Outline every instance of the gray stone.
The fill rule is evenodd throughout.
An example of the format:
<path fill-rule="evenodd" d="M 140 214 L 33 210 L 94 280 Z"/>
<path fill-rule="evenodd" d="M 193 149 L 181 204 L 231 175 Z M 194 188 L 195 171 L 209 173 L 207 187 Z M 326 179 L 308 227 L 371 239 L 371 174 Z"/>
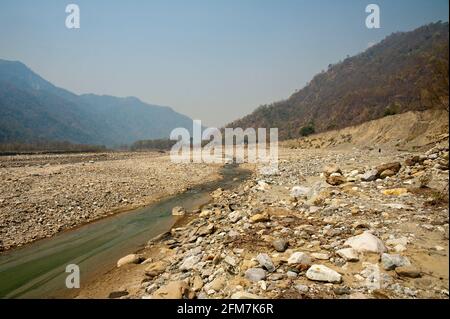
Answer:
<path fill-rule="evenodd" d="M 274 272 L 275 271 L 275 267 L 271 259 L 267 254 L 263 253 L 262 254 L 258 254 L 256 258 L 260 265 L 270 272 Z"/>
<path fill-rule="evenodd" d="M 264 269 L 260 268 L 249 268 L 245 273 L 245 277 L 249 280 L 255 282 L 257 282 L 266 278 L 266 272 Z"/>
<path fill-rule="evenodd" d="M 367 182 L 376 180 L 378 175 L 378 170 L 376 169 L 372 169 L 366 172 L 362 175 L 361 176 L 361 180 Z"/>
<path fill-rule="evenodd" d="M 385 270 L 393 270 L 397 267 L 406 266 L 410 266 L 411 264 L 408 258 L 398 255 L 389 254 L 383 253 L 381 259 L 382 263 Z"/>
<path fill-rule="evenodd" d="M 275 250 L 279 252 L 283 252 L 287 249 L 288 245 L 288 241 L 284 239 L 275 239 L 272 243 L 273 246 Z"/>

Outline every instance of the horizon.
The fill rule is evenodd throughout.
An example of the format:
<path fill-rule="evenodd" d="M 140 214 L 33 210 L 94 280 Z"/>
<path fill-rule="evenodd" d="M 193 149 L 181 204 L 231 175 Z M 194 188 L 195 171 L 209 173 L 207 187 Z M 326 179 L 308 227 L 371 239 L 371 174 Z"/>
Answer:
<path fill-rule="evenodd" d="M 165 29 L 170 6 L 153 0 L 153 11 L 140 10 L 138 14 L 136 5 L 122 6 L 115 2 L 106 6 L 110 12 L 99 14 L 100 21 L 92 19 L 99 11 L 94 8 L 102 5 L 102 1 L 91 3 L 77 0 L 81 13 L 81 28 L 77 30 L 67 30 L 63 23 L 66 16 L 63 5 L 56 5 L 47 1 L 37 9 L 29 11 L 23 1 L 3 4 L 4 10 L 0 11 L 0 38 L 3 42 L 23 31 L 34 32 L 37 39 L 25 38 L 21 42 L 17 36 L 11 46 L 1 51 L 2 59 L 22 62 L 34 72 L 56 86 L 70 91 L 78 95 L 91 94 L 121 97 L 135 97 L 148 104 L 168 107 L 193 119 L 199 119 L 208 126 L 220 127 L 251 113 L 259 106 L 283 100 L 304 87 L 317 74 L 326 69 L 328 64 L 335 64 L 350 56 L 357 55 L 395 32 L 407 32 L 427 24 L 439 21 L 448 22 L 448 1 L 435 1 L 431 6 L 425 0 L 391 2 L 377 1 L 381 8 L 381 28 L 369 30 L 363 26 L 367 1 L 336 3 L 328 1 L 320 1 L 330 9 L 321 11 L 316 4 L 284 1 L 289 5 L 273 12 L 268 9 L 274 8 L 272 1 L 263 1 L 253 13 L 254 6 L 235 2 L 208 4 L 196 1 L 189 6 L 178 4 L 188 12 L 174 12 L 175 16 L 192 24 L 184 25 L 185 29 L 190 31 L 188 39 L 184 38 L 180 23 Z M 212 12 L 214 17 L 221 17 L 220 21 L 233 16 L 232 8 L 242 9 L 238 20 L 241 29 L 221 27 L 208 14 Z M 199 65 L 199 69 L 195 68 L 196 64 L 186 63 L 175 54 L 170 58 L 166 58 L 177 41 L 168 41 L 169 35 L 183 43 L 180 57 L 189 57 Z M 146 58 L 152 47 L 143 43 L 142 39 L 148 32 L 162 43 L 152 59 Z M 109 23 L 120 15 L 121 9 L 126 8 L 123 16 L 133 25 L 117 29 Z M 129 49 L 137 60 L 118 66 L 118 61 L 121 51 L 126 54 Z M 313 31 L 300 28 L 301 20 L 294 17 L 295 13 L 311 15 L 304 23 L 312 26 Z M 88 53 L 90 48 L 100 50 L 107 50 L 114 48 L 120 52 L 110 52 L 92 58 Z M 281 24 L 270 30 L 262 27 L 265 20 L 270 18 Z M 319 30 L 312 20 L 319 12 L 321 16 L 320 24 L 326 31 Z M 29 29 L 34 23 L 42 22 L 50 15 L 53 19 L 47 19 L 41 28 Z M 118 39 L 129 42 L 129 48 L 118 47 L 116 43 Z M 157 20 L 146 24 L 146 18 L 152 16 L 152 12 L 158 12 Z M 342 30 L 355 31 L 350 38 L 342 35 Z M 257 18 L 257 23 L 247 25 L 245 18 Z M 161 35 L 151 31 L 152 26 L 161 28 Z M 206 27 L 213 25 L 218 29 L 214 32 L 208 32 Z M 37 40 L 47 38 L 41 50 Z M 200 48 L 187 40 L 197 38 Z M 216 34 L 224 36 L 223 41 L 216 42 Z M 345 13 L 350 19 L 339 19 L 340 13 Z M 296 12 L 288 12 L 290 8 L 305 8 Z M 400 11 L 406 4 L 409 9 L 408 13 Z M 24 25 L 16 24 L 16 19 L 23 20 Z M 136 48 L 141 48 L 142 52 L 135 56 Z M 307 50 L 297 46 L 307 43 Z M 99 35 L 103 41 L 93 42 Z M 298 37 L 305 41 L 291 42 Z M 215 54 L 208 54 L 208 47 Z M 243 26 L 251 27 L 244 32 Z M 136 15 L 140 18 L 129 21 Z M 9 25 L 11 34 L 6 34 Z M 224 53 L 218 49 L 228 49 Z"/>

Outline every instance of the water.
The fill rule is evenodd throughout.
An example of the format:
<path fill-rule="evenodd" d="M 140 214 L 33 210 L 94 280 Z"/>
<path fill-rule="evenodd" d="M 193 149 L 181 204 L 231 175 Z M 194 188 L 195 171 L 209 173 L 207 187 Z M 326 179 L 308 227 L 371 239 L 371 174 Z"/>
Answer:
<path fill-rule="evenodd" d="M 209 202 L 209 193 L 218 187 L 227 188 L 242 181 L 248 176 L 249 172 L 233 166 L 228 166 L 222 169 L 223 179 L 217 182 L 212 182 L 201 185 L 187 192 L 166 199 L 147 207 L 109 217 L 81 227 L 0 255 L 0 298 L 60 298 L 69 296 L 68 290 L 65 286 L 65 280 L 68 275 L 65 271 L 67 264 L 77 264 L 80 268 L 80 281 L 82 285 L 115 266 L 118 259 L 128 254 L 143 248 L 148 240 L 169 230 L 177 220 L 171 215 L 171 211 L 174 206 L 182 206 L 189 210 L 199 207 Z"/>

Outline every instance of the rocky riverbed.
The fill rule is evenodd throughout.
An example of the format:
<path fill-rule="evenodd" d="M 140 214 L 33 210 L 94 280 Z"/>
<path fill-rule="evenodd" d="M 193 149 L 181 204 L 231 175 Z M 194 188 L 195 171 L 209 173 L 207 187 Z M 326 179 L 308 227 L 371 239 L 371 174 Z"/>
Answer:
<path fill-rule="evenodd" d="M 448 256 L 448 143 L 436 146 L 425 152 L 410 153 L 393 150 L 385 151 L 363 149 L 329 150 L 281 150 L 278 175 L 262 176 L 255 172 L 249 180 L 234 189 L 213 191 L 211 203 L 197 211 L 189 213 L 183 225 L 179 225 L 170 232 L 150 241 L 146 249 L 121 260 L 116 268 L 81 290 L 79 298 L 351 298 L 448 298 L 449 261 Z"/>
<path fill-rule="evenodd" d="M 79 226 L 110 215 L 147 205 L 164 197 L 185 191 L 195 185 L 219 178 L 217 166 L 201 164 L 173 164 L 167 155 L 154 152 L 138 153 L 113 152 L 100 154 L 48 155 L 25 155 L 0 157 L 0 240 L 0 251 L 6 250 L 32 242 L 39 239 L 52 236 L 59 232 Z"/>

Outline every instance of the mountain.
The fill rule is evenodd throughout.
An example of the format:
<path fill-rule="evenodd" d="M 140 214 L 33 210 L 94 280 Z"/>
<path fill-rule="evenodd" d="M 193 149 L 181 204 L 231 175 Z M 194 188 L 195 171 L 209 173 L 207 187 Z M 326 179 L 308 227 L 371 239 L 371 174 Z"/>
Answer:
<path fill-rule="evenodd" d="M 147 104 L 134 97 L 121 98 L 110 96 L 102 96 L 91 94 L 79 95 L 55 86 L 32 71 L 26 66 L 19 62 L 0 60 L 0 143 L 13 142 L 32 142 L 38 140 L 65 141 L 84 144 L 101 144 L 109 146 L 115 146 L 123 144 L 130 144 L 138 140 L 149 139 L 168 138 L 173 128 L 184 127 L 190 130 L 192 126 L 192 120 L 168 107 Z"/>
<path fill-rule="evenodd" d="M 286 100 L 259 107 L 251 114 L 226 126 L 228 127 L 267 127 L 279 127 L 279 139 L 290 139 L 314 133 L 347 127 L 385 116 L 410 111 L 418 111 L 435 108 L 448 108 L 448 97 L 449 27 L 448 23 L 437 22 L 419 28 L 410 32 L 394 33 L 378 44 L 371 47 L 364 52 L 334 65 L 329 65 L 328 70 L 316 75 L 309 84 Z"/>

